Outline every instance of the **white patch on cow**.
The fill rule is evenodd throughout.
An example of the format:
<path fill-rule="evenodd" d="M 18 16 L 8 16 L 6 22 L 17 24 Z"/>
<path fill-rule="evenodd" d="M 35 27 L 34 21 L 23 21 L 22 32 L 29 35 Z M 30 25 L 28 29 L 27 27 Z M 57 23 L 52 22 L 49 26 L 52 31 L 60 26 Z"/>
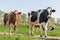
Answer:
<path fill-rule="evenodd" d="M 49 14 L 48 17 L 51 17 L 51 10 L 53 9 L 49 8 L 47 10 Z"/>
<path fill-rule="evenodd" d="M 42 9 L 38 14 L 37 20 L 39 24 L 39 19 L 40 15 L 43 11 Z"/>
<path fill-rule="evenodd" d="M 48 21 L 45 25 L 45 36 L 47 36 L 47 32 L 48 28 L 47 30 L 48 23 Z"/>
<path fill-rule="evenodd" d="M 45 22 L 42 22 L 41 25 L 42 28 L 43 26 L 42 31 L 44 27 L 45 30 Z"/>
<path fill-rule="evenodd" d="M 4 34 L 6 34 L 6 25 L 4 25 Z"/>
<path fill-rule="evenodd" d="M 29 24 L 29 35 L 31 33 L 30 28 L 31 30 L 30 26 L 31 27 Z"/>
<path fill-rule="evenodd" d="M 28 15 L 28 22 L 31 22 L 31 16 L 32 18 L 31 12 L 29 17 Z"/>
<path fill-rule="evenodd" d="M 39 27 L 40 25 L 40 30 L 41 34 L 40 34 L 41 36 L 43 32 L 42 32 L 44 27 L 45 30 L 45 22 L 43 22 L 41 23 L 40 23 Z M 42 29 L 42 27 L 43 27 L 43 28 Z"/>
<path fill-rule="evenodd" d="M 12 23 L 9 25 L 9 34 L 11 34 L 12 27 L 14 27 Z"/>
<path fill-rule="evenodd" d="M 32 35 L 34 35 L 34 24 L 32 30 Z"/>
<path fill-rule="evenodd" d="M 45 29 L 45 36 L 47 36 L 47 30 L 48 30 L 47 27 L 48 26 L 48 22 L 46 23 L 45 22 L 42 22 L 42 23 L 41 22 L 39 26 L 40 26 L 40 31 L 42 36 L 42 31 L 43 31 L 43 28 Z M 44 27 L 42 28 L 42 27 Z"/>
<path fill-rule="evenodd" d="M 42 29 L 41 24 L 39 24 L 40 30 L 40 35 L 42 35 Z"/>
<path fill-rule="evenodd" d="M 47 10 L 50 15 L 50 11 L 53 9 L 50 8 L 48 9 Z"/>

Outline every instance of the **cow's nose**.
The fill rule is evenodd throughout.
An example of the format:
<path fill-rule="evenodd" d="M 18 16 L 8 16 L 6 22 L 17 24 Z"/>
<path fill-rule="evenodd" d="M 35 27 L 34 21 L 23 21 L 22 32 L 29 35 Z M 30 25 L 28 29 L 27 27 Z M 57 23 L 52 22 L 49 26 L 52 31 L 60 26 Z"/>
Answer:
<path fill-rule="evenodd" d="M 49 14 L 47 18 L 51 18 L 51 16 Z"/>
<path fill-rule="evenodd" d="M 18 13 L 21 14 L 21 12 Z"/>

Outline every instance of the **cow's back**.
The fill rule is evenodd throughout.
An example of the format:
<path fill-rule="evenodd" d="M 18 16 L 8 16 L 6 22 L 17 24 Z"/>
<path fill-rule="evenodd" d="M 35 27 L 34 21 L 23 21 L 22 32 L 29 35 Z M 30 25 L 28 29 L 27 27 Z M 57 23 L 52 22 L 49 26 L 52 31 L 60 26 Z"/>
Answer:
<path fill-rule="evenodd" d="M 10 23 L 14 24 L 16 20 L 15 17 L 17 16 L 12 13 L 10 13 L 9 25 L 10 24 L 12 24 Z"/>
<path fill-rule="evenodd" d="M 39 19 L 39 23 L 43 22 L 47 22 L 48 20 L 47 15 L 48 17 L 48 13 L 47 10 L 43 10 L 43 11 L 40 15 Z"/>
<path fill-rule="evenodd" d="M 5 13 L 4 16 L 4 25 L 6 25 L 6 23 L 7 23 L 9 19 L 9 15 L 11 15 L 9 13 Z"/>

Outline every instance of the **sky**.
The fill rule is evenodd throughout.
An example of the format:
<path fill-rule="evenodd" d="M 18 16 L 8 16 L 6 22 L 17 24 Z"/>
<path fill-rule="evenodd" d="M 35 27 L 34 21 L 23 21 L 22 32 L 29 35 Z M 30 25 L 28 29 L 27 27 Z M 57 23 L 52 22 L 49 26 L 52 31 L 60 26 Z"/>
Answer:
<path fill-rule="evenodd" d="M 22 12 L 23 13 L 29 14 L 27 13 L 33 10 L 46 9 L 47 7 L 51 7 L 57 11 L 54 13 L 52 13 L 52 17 L 56 19 L 56 18 L 60 18 L 60 0 L 0 0 L 0 9 L 5 12 L 10 12 L 16 10 L 18 10 Z"/>

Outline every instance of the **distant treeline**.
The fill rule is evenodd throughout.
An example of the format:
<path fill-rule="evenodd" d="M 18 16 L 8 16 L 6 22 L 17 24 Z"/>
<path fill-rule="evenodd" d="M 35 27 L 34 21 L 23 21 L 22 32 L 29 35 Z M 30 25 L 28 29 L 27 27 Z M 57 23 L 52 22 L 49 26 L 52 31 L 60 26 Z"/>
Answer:
<path fill-rule="evenodd" d="M 27 23 L 28 21 L 27 13 L 21 13 L 23 14 L 19 15 L 19 23 Z M 49 25 L 54 25 L 52 24 L 60 25 L 60 18 L 57 18 L 57 21 L 55 21 L 55 18 L 51 18 L 49 21 Z M 0 10 L 0 23 L 3 18 L 4 12 L 4 11 Z"/>

